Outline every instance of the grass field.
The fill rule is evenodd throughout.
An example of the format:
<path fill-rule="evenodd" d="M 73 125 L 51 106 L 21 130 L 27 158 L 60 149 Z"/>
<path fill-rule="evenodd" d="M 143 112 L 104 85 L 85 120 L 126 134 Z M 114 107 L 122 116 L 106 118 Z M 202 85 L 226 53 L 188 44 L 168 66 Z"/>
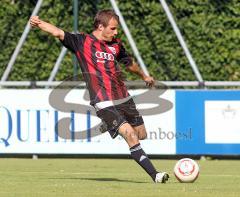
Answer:
<path fill-rule="evenodd" d="M 240 161 L 236 160 L 226 160 L 196 161 L 199 163 L 201 172 L 199 177 L 195 183 L 179 183 L 171 172 L 176 160 L 152 160 L 157 168 L 167 170 L 171 176 L 170 181 L 166 184 L 155 184 L 135 162 L 129 159 L 39 159 L 35 160 L 29 159 L 0 159 L 0 175 L 1 179 L 0 188 L 0 197 L 9 197 L 13 196 L 20 197 L 42 196 L 46 197 L 53 196 L 65 196 L 69 197 L 74 196 L 88 197 L 92 196 L 111 197 L 119 196 L 128 197 L 133 196 L 137 197 L 164 196 L 199 196 L 203 197 L 210 196 L 223 197 L 236 196 L 240 196 Z"/>

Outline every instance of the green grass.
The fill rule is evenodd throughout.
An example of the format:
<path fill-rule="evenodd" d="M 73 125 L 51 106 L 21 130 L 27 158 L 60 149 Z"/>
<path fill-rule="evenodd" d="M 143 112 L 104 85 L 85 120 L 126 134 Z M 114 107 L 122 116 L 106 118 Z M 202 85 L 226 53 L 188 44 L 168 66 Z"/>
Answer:
<path fill-rule="evenodd" d="M 20 197 L 42 196 L 46 197 L 55 196 L 64 196 L 68 197 L 77 196 L 85 197 L 96 196 L 102 197 L 129 196 L 143 197 L 162 196 L 199 196 L 203 197 L 210 196 L 223 197 L 236 196 L 240 196 L 240 161 L 236 160 L 224 160 L 198 161 L 201 170 L 199 178 L 193 183 L 184 184 L 177 181 L 171 172 L 176 161 L 172 160 L 153 160 L 154 165 L 159 169 L 163 169 L 169 171 L 172 179 L 166 184 L 157 184 L 153 183 L 146 173 L 132 160 L 124 159 L 40 159 L 36 160 L 28 159 L 0 159 L 0 197 L 9 197 L 13 196 Z"/>

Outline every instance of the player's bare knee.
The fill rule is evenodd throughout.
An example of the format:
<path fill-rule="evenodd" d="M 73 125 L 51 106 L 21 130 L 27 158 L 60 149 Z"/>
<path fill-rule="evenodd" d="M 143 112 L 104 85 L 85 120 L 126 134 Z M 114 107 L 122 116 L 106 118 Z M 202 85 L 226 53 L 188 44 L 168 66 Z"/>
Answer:
<path fill-rule="evenodd" d="M 121 134 L 121 135 L 126 141 L 130 147 L 138 143 L 139 143 L 139 138 L 137 134 L 133 128 L 132 127 L 132 126 L 127 123 L 123 124 L 119 129 L 119 134 Z"/>
<path fill-rule="evenodd" d="M 122 137 L 126 140 L 128 144 L 134 144 L 138 143 L 138 137 L 133 130 L 126 130 L 126 131 L 121 133 Z"/>
<path fill-rule="evenodd" d="M 142 131 L 140 132 L 139 130 L 138 135 L 139 140 L 143 140 L 147 138 L 147 134 L 146 131 Z"/>
<path fill-rule="evenodd" d="M 135 132 L 137 135 L 139 140 L 143 140 L 147 138 L 147 133 L 144 125 L 142 125 L 134 127 Z"/>
<path fill-rule="evenodd" d="M 138 140 L 138 137 L 134 131 L 135 130 L 130 130 L 132 131 L 128 131 L 126 134 L 127 138 L 132 141 L 136 140 L 137 138 Z"/>
<path fill-rule="evenodd" d="M 147 139 L 147 133 L 146 132 L 142 134 L 138 137 L 140 138 L 138 139 L 143 140 Z"/>

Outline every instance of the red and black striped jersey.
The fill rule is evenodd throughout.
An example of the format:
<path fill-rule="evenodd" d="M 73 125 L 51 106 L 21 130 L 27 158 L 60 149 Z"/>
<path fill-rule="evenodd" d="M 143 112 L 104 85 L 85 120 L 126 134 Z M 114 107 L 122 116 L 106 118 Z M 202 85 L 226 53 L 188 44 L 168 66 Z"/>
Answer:
<path fill-rule="evenodd" d="M 94 35 L 81 33 L 79 34 L 73 34 L 65 31 L 64 39 L 62 42 L 63 45 L 70 50 L 75 54 L 78 60 L 85 81 L 89 92 L 91 102 L 89 104 L 94 105 L 99 102 L 116 100 L 125 98 L 130 96 L 124 83 L 122 77 L 122 73 L 119 64 L 123 64 L 126 66 L 132 65 L 132 58 L 128 55 L 119 39 L 114 39 L 110 42 L 101 41 L 97 39 Z"/>

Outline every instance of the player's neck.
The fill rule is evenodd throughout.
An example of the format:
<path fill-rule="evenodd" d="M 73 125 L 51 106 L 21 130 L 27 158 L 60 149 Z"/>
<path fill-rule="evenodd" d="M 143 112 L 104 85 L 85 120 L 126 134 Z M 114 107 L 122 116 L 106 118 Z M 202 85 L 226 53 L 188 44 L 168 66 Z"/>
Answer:
<path fill-rule="evenodd" d="M 106 41 L 102 35 L 101 32 L 95 30 L 95 31 L 92 32 L 92 35 L 96 37 L 98 40 L 102 41 Z"/>

